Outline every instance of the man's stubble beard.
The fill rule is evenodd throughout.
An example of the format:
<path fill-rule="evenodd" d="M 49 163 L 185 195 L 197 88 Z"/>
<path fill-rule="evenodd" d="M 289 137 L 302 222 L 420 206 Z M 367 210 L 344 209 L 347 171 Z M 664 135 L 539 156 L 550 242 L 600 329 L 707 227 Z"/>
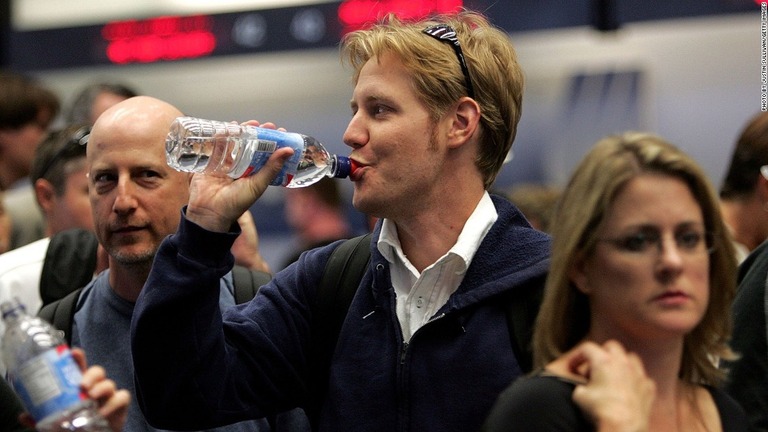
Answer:
<path fill-rule="evenodd" d="M 113 261 L 125 267 L 142 268 L 142 269 L 151 267 L 157 250 L 156 248 L 153 250 L 140 253 L 124 253 L 117 250 L 112 250 L 108 252 Z"/>

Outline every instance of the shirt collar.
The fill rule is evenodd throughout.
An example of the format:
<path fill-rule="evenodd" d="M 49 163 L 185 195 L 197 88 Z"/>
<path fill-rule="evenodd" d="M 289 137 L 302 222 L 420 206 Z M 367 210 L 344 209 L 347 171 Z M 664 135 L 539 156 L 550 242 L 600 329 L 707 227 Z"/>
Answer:
<path fill-rule="evenodd" d="M 457 271 L 464 273 L 469 266 L 474 255 L 490 229 L 499 217 L 492 200 L 486 191 L 483 195 L 462 229 L 456 242 L 446 254 L 460 257 L 463 262 L 463 267 Z M 390 220 L 385 218 L 382 223 L 381 232 L 376 246 L 388 262 L 394 263 L 396 259 L 410 267 L 410 263 L 403 252 L 397 233 L 396 224 Z M 438 260 L 443 260 L 445 256 Z"/>

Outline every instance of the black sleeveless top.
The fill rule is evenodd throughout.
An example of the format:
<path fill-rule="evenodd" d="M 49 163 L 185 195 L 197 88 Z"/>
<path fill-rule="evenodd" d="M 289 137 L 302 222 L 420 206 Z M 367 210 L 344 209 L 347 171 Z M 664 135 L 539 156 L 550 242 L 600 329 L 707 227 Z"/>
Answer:
<path fill-rule="evenodd" d="M 527 432 L 550 432 L 557 431 L 568 432 L 595 431 L 594 427 L 582 414 L 580 409 L 572 400 L 572 394 L 576 384 L 559 377 L 548 375 L 538 375 L 518 379 L 500 395 L 483 427 L 483 432 L 500 432 L 504 431 Z M 745 432 L 749 429 L 746 416 L 742 408 L 729 396 L 721 390 L 707 386 L 719 411 L 723 432 Z"/>

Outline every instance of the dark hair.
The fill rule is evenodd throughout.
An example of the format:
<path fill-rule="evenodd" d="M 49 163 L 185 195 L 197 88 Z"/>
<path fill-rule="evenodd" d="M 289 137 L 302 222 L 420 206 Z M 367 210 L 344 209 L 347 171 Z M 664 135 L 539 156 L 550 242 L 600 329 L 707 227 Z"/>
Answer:
<path fill-rule="evenodd" d="M 53 132 L 37 147 L 31 169 L 30 178 L 33 183 L 42 178 L 51 183 L 57 195 L 61 196 L 64 192 L 67 178 L 73 169 L 69 163 L 74 160 L 85 160 L 86 152 L 86 147 L 85 143 L 90 132 L 90 127 L 85 125 L 72 125 Z"/>
<path fill-rule="evenodd" d="M 126 85 L 118 83 L 102 82 L 98 82 L 86 86 L 79 91 L 66 113 L 66 121 L 70 124 L 91 124 L 91 112 L 93 103 L 97 96 L 102 93 L 108 93 L 121 96 L 127 99 L 139 95 L 136 91 Z"/>
<path fill-rule="evenodd" d="M 720 198 L 730 199 L 744 197 L 751 194 L 755 189 L 760 172 L 760 168 L 764 165 L 768 165 L 768 113 L 762 112 L 753 117 L 744 128 L 736 143 L 726 175 L 720 191 Z"/>
<path fill-rule="evenodd" d="M 9 72 L 0 72 L 0 129 L 17 129 L 27 124 L 39 122 L 41 127 L 47 128 L 51 121 L 58 115 L 60 108 L 60 103 L 57 95 L 37 81 L 30 77 Z M 47 118 L 41 118 L 41 113 L 47 114 Z"/>

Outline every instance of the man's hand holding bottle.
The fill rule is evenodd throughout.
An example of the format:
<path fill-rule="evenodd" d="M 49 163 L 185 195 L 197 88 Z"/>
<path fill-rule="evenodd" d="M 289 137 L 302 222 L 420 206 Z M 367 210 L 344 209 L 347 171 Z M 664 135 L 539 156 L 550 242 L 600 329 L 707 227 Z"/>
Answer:
<path fill-rule="evenodd" d="M 124 389 L 118 390 L 115 382 L 107 378 L 105 370 L 100 366 L 87 367 L 87 363 L 84 351 L 74 347 L 71 351 L 73 358 L 83 372 L 81 387 L 87 396 L 96 401 L 100 413 L 108 422 L 111 430 L 115 432 L 121 432 L 125 423 L 130 402 L 130 393 Z M 35 428 L 35 421 L 29 413 L 22 413 L 18 419 L 21 424 L 29 428 Z"/>
<path fill-rule="evenodd" d="M 190 192 L 189 203 L 186 214 L 188 220 L 207 230 L 215 232 L 227 232 L 232 224 L 265 192 L 270 183 L 279 173 L 284 163 L 293 153 L 293 149 L 287 147 L 276 150 L 269 158 L 267 164 L 253 175 L 235 180 L 224 174 L 207 174 L 197 173 L 193 174 L 190 186 Z M 257 121 L 250 121 L 245 124 L 272 129 L 276 129 L 275 125 L 271 123 L 261 124 Z"/>

